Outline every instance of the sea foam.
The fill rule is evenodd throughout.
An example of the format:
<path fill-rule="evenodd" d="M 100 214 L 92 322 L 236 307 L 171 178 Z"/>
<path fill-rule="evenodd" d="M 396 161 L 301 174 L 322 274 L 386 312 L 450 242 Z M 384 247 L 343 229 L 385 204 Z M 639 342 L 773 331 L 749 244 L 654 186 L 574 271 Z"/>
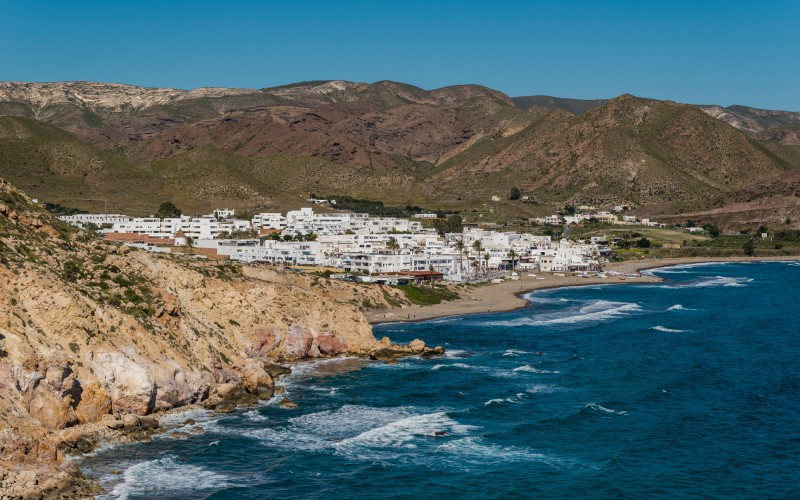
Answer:
<path fill-rule="evenodd" d="M 109 494 L 99 498 L 125 498 L 144 495 L 167 497 L 207 496 L 200 493 L 207 493 L 227 487 L 232 485 L 230 478 L 201 466 L 181 463 L 173 454 L 165 457 L 135 464 L 127 468 L 122 475 L 123 481 L 115 486 Z"/>

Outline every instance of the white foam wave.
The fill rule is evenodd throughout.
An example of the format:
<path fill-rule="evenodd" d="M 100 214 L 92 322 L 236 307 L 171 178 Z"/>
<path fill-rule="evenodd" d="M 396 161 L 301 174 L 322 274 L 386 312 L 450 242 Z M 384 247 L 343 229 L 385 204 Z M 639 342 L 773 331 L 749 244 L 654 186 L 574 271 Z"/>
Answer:
<path fill-rule="evenodd" d="M 573 464 L 569 461 L 543 454 L 527 448 L 514 446 L 505 446 L 489 443 L 483 438 L 470 436 L 449 441 L 437 447 L 435 452 L 447 455 L 447 458 L 455 458 L 459 460 L 452 465 L 461 466 L 465 463 L 469 465 L 483 465 L 489 462 L 533 462 L 544 463 L 551 466 L 560 467 Z"/>
<path fill-rule="evenodd" d="M 508 357 L 516 357 L 522 355 L 529 354 L 529 352 L 521 350 L 513 349 L 507 349 L 503 354 L 503 356 Z"/>
<path fill-rule="evenodd" d="M 431 370 L 436 371 L 443 369 L 450 368 L 454 368 L 474 370 L 480 370 L 486 368 L 479 366 L 475 365 L 471 365 L 464 363 L 451 363 L 449 364 L 437 364 L 432 367 L 431 366 Z"/>
<path fill-rule="evenodd" d="M 654 326 L 649 329 L 653 330 L 668 333 L 681 333 L 686 332 L 686 330 L 676 329 L 666 327 L 658 325 L 659 326 Z"/>
<path fill-rule="evenodd" d="M 517 372 L 525 372 L 541 374 L 556 374 L 560 371 L 554 371 L 538 369 L 530 365 L 526 364 L 527 365 L 520 366 L 513 369 L 512 371 Z"/>
<path fill-rule="evenodd" d="M 363 432 L 355 436 L 341 440 L 333 445 L 338 452 L 349 454 L 356 448 L 366 447 L 379 449 L 390 448 L 416 448 L 415 440 L 421 436 L 434 437 L 438 434 L 447 435 L 461 435 L 466 434 L 476 427 L 460 424 L 447 416 L 445 412 L 434 413 L 409 416 Z"/>
<path fill-rule="evenodd" d="M 680 304 L 676 304 L 672 306 L 671 306 L 666 310 L 670 311 L 693 311 L 696 309 L 687 308 Z"/>
<path fill-rule="evenodd" d="M 723 286 L 726 287 L 743 287 L 754 280 L 752 278 L 736 277 L 715 276 L 713 277 L 704 277 L 698 280 L 682 283 L 664 285 L 664 287 L 671 288 L 692 288 L 715 287 Z"/>
<path fill-rule="evenodd" d="M 585 404 L 584 409 L 589 409 L 601 412 L 606 413 L 621 415 L 627 415 L 628 412 L 623 410 L 615 410 L 607 408 L 595 403 L 590 403 L 586 405 Z"/>
<path fill-rule="evenodd" d="M 540 384 L 533 384 L 527 386 L 525 390 L 527 393 L 534 394 L 547 394 L 555 392 L 558 388 L 554 386 L 550 385 Z"/>
<path fill-rule="evenodd" d="M 451 350 L 450 351 L 449 349 L 445 351 L 445 357 L 448 358 L 464 358 L 469 356 L 469 351 L 455 349 Z"/>
<path fill-rule="evenodd" d="M 252 410 L 245 413 L 241 416 L 252 422 L 263 422 L 269 420 L 268 417 L 262 414 L 257 410 Z"/>
<path fill-rule="evenodd" d="M 177 497 L 193 495 L 197 497 L 197 493 L 215 491 L 225 487 L 231 486 L 230 478 L 201 466 L 188 464 L 179 462 L 176 457 L 171 455 L 162 458 L 138 463 L 127 468 L 122 475 L 123 481 L 115 485 L 111 492 L 102 498 L 127 498 L 131 496 L 138 496 Z"/>
<path fill-rule="evenodd" d="M 491 322 L 490 325 L 497 326 L 531 326 L 586 323 L 612 320 L 633 313 L 641 311 L 639 304 L 633 303 L 599 300 L 578 308 L 571 308 L 561 312 L 543 314 L 528 318 L 520 318 L 513 320 Z"/>

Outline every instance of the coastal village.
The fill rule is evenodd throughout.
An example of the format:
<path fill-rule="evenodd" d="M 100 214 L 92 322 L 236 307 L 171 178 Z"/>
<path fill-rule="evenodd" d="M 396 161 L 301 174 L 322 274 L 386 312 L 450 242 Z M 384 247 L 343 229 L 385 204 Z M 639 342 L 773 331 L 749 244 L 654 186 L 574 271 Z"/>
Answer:
<path fill-rule="evenodd" d="M 329 269 L 329 277 L 386 284 L 441 281 L 455 283 L 483 282 L 517 276 L 519 272 L 571 273 L 598 273 L 610 254 L 613 243 L 600 235 L 584 240 L 493 229 L 474 223 L 463 223 L 460 216 L 437 228 L 422 222 L 443 218 L 434 213 L 418 213 L 409 218 L 371 216 L 364 213 L 343 212 L 319 213 L 310 207 L 283 213 L 258 213 L 248 220 L 239 218 L 233 209 L 216 209 L 209 215 L 168 217 L 134 217 L 118 214 L 78 214 L 61 216 L 61 220 L 82 228 L 96 230 L 104 239 L 155 252 L 180 252 L 201 258 L 219 258 L 244 262 Z M 586 205 L 567 215 L 554 215 L 534 220 L 536 225 L 565 227 L 585 221 L 664 227 L 658 223 L 628 215 L 617 216 L 624 208 L 615 206 L 614 211 L 600 211 Z M 332 202 L 325 200 L 309 199 L 311 203 Z"/>

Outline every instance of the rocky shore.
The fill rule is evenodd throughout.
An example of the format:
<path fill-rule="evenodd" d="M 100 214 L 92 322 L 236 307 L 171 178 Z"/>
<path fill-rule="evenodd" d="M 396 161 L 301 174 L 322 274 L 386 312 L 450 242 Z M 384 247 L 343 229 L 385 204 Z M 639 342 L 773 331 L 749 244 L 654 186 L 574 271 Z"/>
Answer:
<path fill-rule="evenodd" d="M 99 490 L 68 457 L 91 451 L 101 443 L 149 439 L 159 428 L 157 417 L 179 409 L 198 408 L 227 412 L 274 396 L 276 378 L 285 372 L 284 363 L 345 355 L 380 359 L 408 355 L 431 355 L 437 351 L 417 341 L 408 346 L 395 346 L 387 339 L 377 342 L 361 310 L 364 302 L 376 303 L 393 291 L 314 278 L 280 270 L 244 268 L 234 265 L 157 255 L 109 244 L 59 222 L 9 185 L 0 181 L 0 498 L 87 497 Z"/>

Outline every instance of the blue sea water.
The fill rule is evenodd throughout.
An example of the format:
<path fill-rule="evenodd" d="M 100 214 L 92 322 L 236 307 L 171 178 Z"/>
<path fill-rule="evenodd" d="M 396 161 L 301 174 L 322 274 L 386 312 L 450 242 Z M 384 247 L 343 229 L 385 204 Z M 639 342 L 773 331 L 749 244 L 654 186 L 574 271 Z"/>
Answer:
<path fill-rule="evenodd" d="M 658 284 L 615 285 L 557 289 L 532 293 L 530 306 L 513 312 L 455 317 L 412 324 L 389 324 L 376 327 L 376 333 L 402 342 L 418 338 L 447 347 L 447 356 L 434 359 L 406 359 L 395 365 L 349 359 L 300 364 L 286 382 L 287 393 L 298 405 L 298 410 L 283 410 L 274 402 L 219 418 L 199 412 L 192 415 L 207 432 L 182 441 L 159 436 L 154 442 L 105 448 L 81 463 L 110 490 L 109 498 L 445 498 L 526 497 L 549 498 L 800 497 L 800 264 L 771 262 L 683 266 L 654 271 L 669 281 Z M 176 426 L 187 416 L 174 417 Z"/>

